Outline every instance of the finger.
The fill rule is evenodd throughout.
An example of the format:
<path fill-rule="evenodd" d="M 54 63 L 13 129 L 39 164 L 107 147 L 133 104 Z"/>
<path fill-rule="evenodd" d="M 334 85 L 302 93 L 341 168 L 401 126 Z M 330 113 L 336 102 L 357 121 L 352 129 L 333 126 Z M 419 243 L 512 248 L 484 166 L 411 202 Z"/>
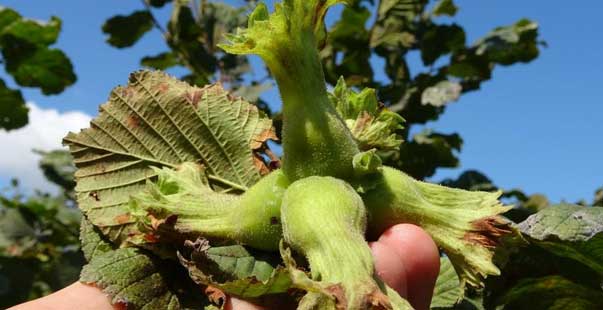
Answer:
<path fill-rule="evenodd" d="M 403 264 L 400 263 L 401 259 L 395 250 L 381 242 L 373 242 L 369 244 L 374 258 L 375 268 L 377 275 L 390 287 L 397 291 L 402 297 L 407 298 L 406 271 Z"/>
<path fill-rule="evenodd" d="M 96 287 L 77 282 L 54 293 L 44 297 L 10 308 L 10 310 L 51 310 L 68 309 L 91 310 L 113 310 L 118 308 L 111 305 L 110 298 L 99 289 Z"/>
<path fill-rule="evenodd" d="M 386 258 L 379 257 L 375 260 L 387 262 L 387 266 L 378 265 L 378 267 L 396 271 L 396 268 L 404 270 L 405 280 L 401 281 L 406 284 L 407 298 L 416 310 L 428 309 L 431 301 L 435 284 L 439 270 L 439 252 L 435 243 L 431 238 L 424 230 L 417 226 L 409 224 L 400 224 L 392 227 L 382 234 L 376 243 L 381 245 L 377 247 L 386 247 L 398 256 Z M 395 259 L 399 260 L 396 265 Z"/>
<path fill-rule="evenodd" d="M 238 299 L 234 297 L 228 297 L 226 301 L 224 308 L 226 310 L 262 310 L 267 309 L 256 305 L 255 305 L 243 300 Z"/>

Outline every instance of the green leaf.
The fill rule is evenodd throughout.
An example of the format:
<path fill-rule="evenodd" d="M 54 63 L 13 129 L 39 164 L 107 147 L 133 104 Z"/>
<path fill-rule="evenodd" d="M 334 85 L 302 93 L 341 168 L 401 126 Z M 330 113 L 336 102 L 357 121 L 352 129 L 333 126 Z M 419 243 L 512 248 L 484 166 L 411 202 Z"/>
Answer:
<path fill-rule="evenodd" d="M 431 25 L 426 28 L 425 32 L 421 38 L 420 43 L 421 55 L 424 65 L 429 66 L 431 65 L 442 56 L 465 47 L 466 34 L 463 28 L 455 24 L 451 25 Z"/>
<path fill-rule="evenodd" d="M 539 278 L 522 280 L 501 298 L 498 304 L 505 304 L 503 309 L 526 310 L 539 309 L 548 310 L 546 309 L 554 310 L 569 309 L 584 310 L 599 309 L 603 308 L 603 293 L 600 289 L 596 290 L 568 280 L 559 276 L 550 276 Z"/>
<path fill-rule="evenodd" d="M 598 309 L 602 305 L 585 303 L 585 301 L 602 300 L 601 283 L 603 283 L 603 232 L 603 209 L 565 204 L 548 206 L 518 225 L 528 243 L 520 247 L 516 247 L 509 256 L 500 277 L 489 279 L 486 290 L 490 293 L 485 295 L 485 303 L 488 309 L 500 306 L 504 309 L 562 309 L 569 304 L 575 304 L 578 309 Z M 550 290 L 550 294 L 544 291 Z"/>
<path fill-rule="evenodd" d="M 603 207 L 603 188 L 599 188 L 596 192 L 595 194 L 595 198 L 593 204 L 593 206 L 596 206 Z"/>
<path fill-rule="evenodd" d="M 76 78 L 71 61 L 61 50 L 42 47 L 37 49 L 27 44 L 23 45 L 23 41 L 12 37 L 2 37 L 3 48 L 2 53 L 6 63 L 6 69 L 15 79 L 18 84 L 22 86 L 41 88 L 42 92 L 47 95 L 60 93 L 68 86 L 72 85 L 76 80 Z"/>
<path fill-rule="evenodd" d="M 11 23 L 2 28 L 0 24 L 0 36 L 9 36 L 35 45 L 44 46 L 48 46 L 55 43 L 61 30 L 61 20 L 58 18 L 53 16 L 50 21 L 46 23 L 34 20 L 20 18 L 15 20 Z M 6 11 L 11 9 L 2 9 Z"/>
<path fill-rule="evenodd" d="M 252 252 L 244 247 L 239 245 L 219 247 L 210 247 L 206 240 L 198 239 L 195 243 L 188 241 L 185 245 L 192 249 L 191 254 L 185 258 L 182 254 L 178 254 L 181 264 L 188 269 L 190 277 L 200 285 L 208 285 L 219 289 L 226 293 L 244 298 L 253 298 L 268 294 L 284 293 L 291 288 L 291 280 L 288 272 L 285 268 L 276 266 L 278 258 L 271 254 L 258 252 Z"/>
<path fill-rule="evenodd" d="M 396 165 L 415 178 L 422 179 L 433 175 L 438 167 L 448 167 L 452 168 L 458 166 L 459 161 L 455 153 L 461 150 L 463 142 L 462 138 L 457 134 L 444 134 L 432 132 L 431 130 L 425 130 L 413 136 L 412 140 L 401 145 L 400 150 L 400 157 L 399 161 Z"/>
<path fill-rule="evenodd" d="M 80 231 L 80 239 L 82 247 L 82 250 L 87 261 L 91 261 L 94 257 L 99 256 L 105 253 L 113 251 L 116 248 L 111 243 L 104 239 L 104 238 L 97 228 L 95 228 L 89 220 L 83 217 L 81 222 Z"/>
<path fill-rule="evenodd" d="M 148 2 L 151 6 L 159 8 L 163 7 L 166 4 L 172 1 L 173 0 L 148 0 Z"/>
<path fill-rule="evenodd" d="M 49 151 L 51 152 L 39 151 L 35 152 L 42 156 L 39 163 L 41 169 L 47 179 L 67 191 L 72 190 L 75 186 L 74 174 L 76 169 L 74 165 L 71 155 L 68 151 L 60 150 Z"/>
<path fill-rule="evenodd" d="M 493 183 L 487 176 L 480 172 L 475 170 L 467 170 L 462 173 L 456 180 L 446 179 L 440 183 L 445 186 L 457 188 L 474 191 L 494 191 L 498 189 Z"/>
<path fill-rule="evenodd" d="M 125 48 L 134 45 L 144 34 L 152 29 L 153 25 L 153 18 L 150 12 L 145 10 L 138 10 L 126 16 L 120 14 L 109 19 L 103 24 L 102 29 L 103 32 L 108 35 L 107 42 L 111 45 L 118 48 Z"/>
<path fill-rule="evenodd" d="M 411 47 L 416 41 L 416 30 L 413 24 L 423 11 L 428 2 L 427 0 L 385 0 L 380 2 L 379 8 L 377 12 L 377 20 L 371 32 L 370 46 L 379 48 L 378 53 L 393 52 L 393 54 L 402 52 Z"/>
<path fill-rule="evenodd" d="M 178 57 L 172 52 L 165 52 L 152 56 L 146 56 L 141 59 L 141 65 L 147 67 L 159 70 L 164 70 L 171 67 L 178 65 L 179 63 Z"/>
<path fill-rule="evenodd" d="M 28 222 L 20 210 L 11 208 L 12 209 L 0 208 L 0 256 L 21 256 L 28 251 L 35 247 L 36 241 L 36 230 Z"/>
<path fill-rule="evenodd" d="M 532 242 L 560 256 L 575 260 L 591 268 L 603 277 L 603 209 L 566 204 L 562 204 L 546 208 L 530 217 L 519 225 L 520 230 Z"/>
<path fill-rule="evenodd" d="M 373 72 L 372 67 L 369 62 L 371 52 L 369 43 L 370 37 L 369 31 L 366 27 L 367 22 L 371 16 L 371 12 L 366 8 L 362 6 L 346 6 L 336 24 L 332 26 L 328 35 L 327 45 L 322 50 L 320 55 L 323 61 L 327 83 L 336 84 L 340 76 L 345 76 L 349 85 L 365 85 L 372 80 Z"/>
<path fill-rule="evenodd" d="M 164 167 L 175 168 L 182 162 L 199 162 L 205 166 L 211 186 L 215 189 L 225 189 L 243 191 L 260 179 L 260 170 L 265 169 L 264 163 L 253 150 L 260 148 L 267 139 L 275 138 L 270 119 L 264 117 L 256 107 L 238 98 L 232 98 L 219 85 L 200 88 L 190 86 L 160 72 L 141 71 L 131 75 L 129 85 L 113 89 L 109 102 L 100 107 L 100 115 L 91 122 L 92 127 L 84 130 L 78 134 L 70 133 L 63 141 L 69 147 L 78 169 L 75 174 L 77 182 L 76 191 L 79 206 L 93 224 L 98 227 L 114 241 L 125 241 L 129 236 L 138 234 L 134 218 L 128 213 L 128 203 L 131 196 L 145 190 L 147 181 L 156 177 L 157 173 L 152 167 Z"/>
<path fill-rule="evenodd" d="M 383 152 L 393 151 L 397 151 L 403 140 L 397 132 L 403 128 L 404 119 L 396 113 L 390 111 L 384 108 L 378 101 L 375 90 L 370 88 L 365 88 L 361 92 L 357 92 L 347 86 L 344 79 L 340 78 L 332 93 L 329 94 L 329 99 L 350 130 L 357 142 L 360 150 L 367 151 L 373 149 Z"/>
<path fill-rule="evenodd" d="M 440 0 L 435 6 L 432 11 L 434 16 L 439 16 L 446 15 L 451 17 L 455 16 L 458 10 L 458 7 L 454 4 L 453 0 Z"/>
<path fill-rule="evenodd" d="M 205 298 L 176 263 L 170 260 L 162 260 L 143 250 L 134 248 L 126 248 L 118 249 L 104 238 L 100 233 L 88 220 L 82 219 L 80 238 L 82 242 L 84 255 L 89 262 L 81 272 L 80 281 L 97 286 L 110 296 L 113 304 L 120 304 L 128 309 L 188 309 L 192 306 L 195 310 L 208 303 Z"/>
<path fill-rule="evenodd" d="M 28 109 L 20 91 L 11 89 L 7 87 L 3 80 L 0 79 L 0 128 L 11 130 L 20 128 L 24 126 L 28 123 Z"/>
<path fill-rule="evenodd" d="M 486 55 L 491 61 L 505 65 L 510 65 L 519 62 L 528 62 L 534 59 L 539 55 L 538 42 L 536 41 L 538 36 L 538 24 L 527 19 L 522 19 L 512 25 L 497 28 L 483 38 L 479 40 L 474 46 L 477 55 Z"/>
<path fill-rule="evenodd" d="M 274 86 L 270 83 L 260 83 L 258 84 L 251 84 L 253 85 L 239 87 L 233 94 L 233 95 L 241 97 L 250 102 L 257 102 L 260 98 L 261 94 L 269 90 Z"/>
<path fill-rule="evenodd" d="M 458 83 L 447 81 L 442 81 L 431 87 L 426 88 L 423 92 L 421 101 L 423 105 L 432 105 L 438 107 L 443 106 L 451 102 L 459 100 L 462 90 L 462 86 Z"/>
<path fill-rule="evenodd" d="M 80 279 L 82 283 L 92 284 L 100 288 L 111 297 L 111 302 L 115 305 L 121 305 L 133 310 L 142 309 L 162 309 L 175 310 L 184 308 L 180 295 L 188 282 L 184 275 L 177 269 L 177 265 L 173 262 L 160 260 L 142 250 L 134 248 L 122 248 L 97 255 L 83 268 Z M 197 292 L 198 297 L 203 296 Z"/>
<path fill-rule="evenodd" d="M 21 19 L 21 15 L 15 11 L 9 8 L 0 6 L 0 33 L 3 32 L 4 28 L 8 26 L 14 22 L 19 20 Z"/>
<path fill-rule="evenodd" d="M 41 88 L 43 93 L 47 95 L 60 93 L 68 86 L 73 84 L 76 79 L 71 62 L 61 50 L 47 48 L 51 44 L 55 43 L 61 29 L 61 20 L 53 16 L 47 23 L 23 18 L 17 13 L 9 9 L 0 7 L 0 47 L 5 63 L 7 72 L 13 76 L 18 84 L 22 86 Z"/>
<path fill-rule="evenodd" d="M 464 289 L 463 289 L 453 266 L 448 257 L 440 257 L 440 271 L 436 283 L 430 307 L 431 309 L 444 308 L 450 308 L 459 302 L 463 295 Z"/>

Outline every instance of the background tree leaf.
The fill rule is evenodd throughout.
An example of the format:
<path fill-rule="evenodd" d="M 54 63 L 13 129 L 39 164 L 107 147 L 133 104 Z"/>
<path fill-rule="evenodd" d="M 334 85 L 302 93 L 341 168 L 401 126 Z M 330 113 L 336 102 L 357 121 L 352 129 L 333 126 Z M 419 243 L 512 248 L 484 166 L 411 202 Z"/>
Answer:
<path fill-rule="evenodd" d="M 446 15 L 451 17 L 455 16 L 458 10 L 458 7 L 454 4 L 453 0 L 441 0 L 436 3 L 436 4 L 433 9 L 433 15 L 438 16 Z"/>
<path fill-rule="evenodd" d="M 3 80 L 0 79 L 0 128 L 8 130 L 16 129 L 22 127 L 28 123 L 28 109 L 20 91 L 11 89 L 7 87 Z"/>
<path fill-rule="evenodd" d="M 449 25 L 437 25 L 433 24 L 426 27 L 420 41 L 421 56 L 424 64 L 427 66 L 431 65 L 442 56 L 463 48 L 465 45 L 466 36 L 463 28 L 455 24 Z"/>
<path fill-rule="evenodd" d="M 6 69 L 14 77 L 16 82 L 21 86 L 34 87 L 39 87 L 45 95 L 61 93 L 67 86 L 71 85 L 75 82 L 76 78 L 71 62 L 61 50 L 55 49 L 41 48 L 33 50 L 25 50 L 19 41 L 3 37 L 3 55 L 6 61 Z"/>
<path fill-rule="evenodd" d="M 509 65 L 518 62 L 527 62 L 532 60 L 539 55 L 537 38 L 538 34 L 538 25 L 534 22 L 527 19 L 522 19 L 512 25 L 504 27 L 498 27 L 475 44 L 477 55 L 487 55 L 493 61 L 505 65 Z"/>
<path fill-rule="evenodd" d="M 480 172 L 475 170 L 469 170 L 462 173 L 456 180 L 448 179 L 443 180 L 441 184 L 445 186 L 464 189 L 474 191 L 496 191 L 497 187 L 493 183 L 487 176 Z"/>
<path fill-rule="evenodd" d="M 72 85 L 76 79 L 71 62 L 61 50 L 48 48 L 55 43 L 61 28 L 61 20 L 53 16 L 50 21 L 45 23 L 24 18 L 11 9 L 0 7 L 0 48 L 4 59 L 7 72 L 13 76 L 19 85 L 29 87 L 39 87 L 45 95 L 61 93 L 68 86 Z"/>
<path fill-rule="evenodd" d="M 459 162 L 457 157 L 454 151 L 460 151 L 463 142 L 461 137 L 457 134 L 445 134 L 435 133 L 429 130 L 426 130 L 415 135 L 411 141 L 403 143 L 400 148 L 400 158 L 394 165 L 400 167 L 406 172 L 415 178 L 420 179 L 433 175 L 438 167 L 456 167 Z"/>
<path fill-rule="evenodd" d="M 178 65 L 179 61 L 176 55 L 172 52 L 165 52 L 152 56 L 148 56 L 141 59 L 141 65 L 147 67 L 159 70 L 164 70 L 171 67 Z"/>
<path fill-rule="evenodd" d="M 153 18 L 150 12 L 145 10 L 139 10 L 127 15 L 117 15 L 109 19 L 103 24 L 102 29 L 103 32 L 108 35 L 107 42 L 111 45 L 118 48 L 125 48 L 134 45 L 144 34 L 152 29 L 153 25 Z"/>
<path fill-rule="evenodd" d="M 576 309 L 596 309 L 601 307 L 603 275 L 601 264 L 603 260 L 603 232 L 601 208 L 563 204 L 546 207 L 518 225 L 528 243 L 516 248 L 506 259 L 500 276 L 487 279 L 484 303 L 488 309 L 499 307 L 503 309 L 562 309 L 571 305 L 576 305 Z"/>
<path fill-rule="evenodd" d="M 98 227 L 114 241 L 120 242 L 139 234 L 127 207 L 130 196 L 144 190 L 146 181 L 154 178 L 157 174 L 151 167 L 175 167 L 182 162 L 201 162 L 206 168 L 213 189 L 241 191 L 256 183 L 265 164 L 255 150 L 261 148 L 265 141 L 274 137 L 271 120 L 263 116 L 257 108 L 239 98 L 232 98 L 219 86 L 200 88 L 190 86 L 160 72 L 141 71 L 131 75 L 128 86 L 114 89 L 109 102 L 101 106 L 101 114 L 91 122 L 92 127 L 77 134 L 71 133 L 63 141 L 69 146 L 77 167 L 76 178 L 77 182 L 76 191 L 79 206 L 93 224 Z"/>
<path fill-rule="evenodd" d="M 446 81 L 442 81 L 431 87 L 429 87 L 423 91 L 421 100 L 423 105 L 431 105 L 439 107 L 458 100 L 461 94 L 462 88 L 460 84 L 454 82 Z"/>
<path fill-rule="evenodd" d="M 64 150 L 55 150 L 50 152 L 40 151 L 35 152 L 42 156 L 40 160 L 39 165 L 46 178 L 51 182 L 58 185 L 65 190 L 71 192 L 75 186 L 74 174 L 76 169 L 71 156 L 69 152 Z"/>
<path fill-rule="evenodd" d="M 168 3 L 172 1 L 170 0 L 148 0 L 148 2 L 151 6 L 159 8 L 162 7 Z"/>
<path fill-rule="evenodd" d="M 603 278 L 603 209 L 599 208 L 593 208 L 566 204 L 562 204 L 546 208 L 530 217 L 518 226 L 524 235 L 529 237 L 532 242 L 560 256 L 569 258 L 580 262 L 591 268 Z"/>
<path fill-rule="evenodd" d="M 595 194 L 595 198 L 593 204 L 593 206 L 596 206 L 603 207 L 603 188 L 601 188 L 597 190 Z"/>
<path fill-rule="evenodd" d="M 52 16 L 50 21 L 45 23 L 20 17 L 17 13 L 7 8 L 2 8 L 0 14 L 6 18 L 4 27 L 0 23 L 0 31 L 2 36 L 8 36 L 39 46 L 48 46 L 55 43 L 61 30 L 61 19 Z M 8 23 L 6 21 L 11 20 L 12 18 L 12 22 Z"/>
<path fill-rule="evenodd" d="M 520 280 L 520 282 L 502 297 L 500 303 L 505 305 L 503 309 L 529 310 L 534 309 L 569 309 L 584 310 L 599 309 L 603 308 L 603 291 L 594 289 L 570 281 L 560 276 L 549 276 L 541 278 Z"/>
<path fill-rule="evenodd" d="M 76 281 L 84 261 L 80 251 L 77 236 L 77 228 L 79 224 L 79 210 L 67 207 L 69 199 L 61 195 L 52 196 L 48 194 L 38 193 L 24 197 L 17 193 L 12 197 L 4 191 L 0 195 L 0 308 L 6 308 L 23 301 L 40 297 L 62 288 Z"/>

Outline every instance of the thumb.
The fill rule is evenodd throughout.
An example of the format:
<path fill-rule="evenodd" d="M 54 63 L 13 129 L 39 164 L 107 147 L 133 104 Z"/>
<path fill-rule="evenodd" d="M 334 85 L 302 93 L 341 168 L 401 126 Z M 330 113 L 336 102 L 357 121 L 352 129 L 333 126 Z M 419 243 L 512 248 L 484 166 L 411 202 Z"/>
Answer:
<path fill-rule="evenodd" d="M 375 261 L 376 272 L 382 280 L 408 300 L 415 309 L 420 310 L 429 309 L 435 284 L 439 271 L 439 252 L 437 246 L 431 238 L 424 230 L 417 226 L 409 224 L 399 224 L 385 231 L 377 241 L 372 243 L 371 247 Z"/>

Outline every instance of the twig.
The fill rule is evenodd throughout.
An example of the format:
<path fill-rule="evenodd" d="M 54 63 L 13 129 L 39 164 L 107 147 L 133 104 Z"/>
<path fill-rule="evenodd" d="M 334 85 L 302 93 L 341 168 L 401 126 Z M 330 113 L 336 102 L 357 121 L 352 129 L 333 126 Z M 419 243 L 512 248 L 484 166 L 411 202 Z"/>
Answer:
<path fill-rule="evenodd" d="M 155 27 L 156 28 L 161 32 L 163 36 L 167 38 L 167 32 L 155 17 L 152 13 L 152 9 L 148 1 L 149 0 L 141 0 L 141 1 L 146 9 L 149 13 L 151 15 L 152 21 Z"/>

